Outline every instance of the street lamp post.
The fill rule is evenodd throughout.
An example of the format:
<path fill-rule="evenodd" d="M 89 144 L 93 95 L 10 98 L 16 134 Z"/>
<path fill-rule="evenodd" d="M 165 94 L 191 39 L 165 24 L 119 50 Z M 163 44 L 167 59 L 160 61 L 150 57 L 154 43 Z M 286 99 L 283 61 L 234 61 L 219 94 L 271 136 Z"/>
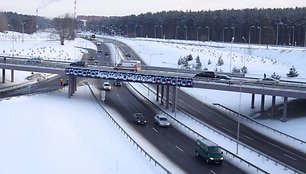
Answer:
<path fill-rule="evenodd" d="M 235 27 L 231 27 L 232 31 L 233 30 L 232 34 L 232 38 L 234 38 L 235 34 Z"/>
<path fill-rule="evenodd" d="M 224 27 L 223 29 L 222 42 L 224 42 L 225 29 L 227 29 L 227 27 Z"/>
<path fill-rule="evenodd" d="M 157 30 L 156 32 L 157 29 L 156 28 L 160 25 L 155 25 L 154 29 L 155 33 L 155 38 L 157 38 Z"/>
<path fill-rule="evenodd" d="M 128 25 L 126 25 L 126 37 L 128 37 Z"/>
<path fill-rule="evenodd" d="M 236 150 L 236 154 L 238 154 L 239 141 L 240 131 L 240 124 L 241 110 L 241 92 L 242 94 L 241 90 L 242 92 L 241 88 L 242 90 L 243 81 L 240 82 L 240 87 L 239 102 L 239 113 L 237 121 L 237 140 L 236 144 L 237 142 Z"/>
<path fill-rule="evenodd" d="M 197 40 L 199 40 L 199 29 L 203 28 L 201 27 L 197 27 Z"/>
<path fill-rule="evenodd" d="M 244 61 L 244 68 L 245 66 L 245 55 L 246 45 L 246 41 L 245 37 L 242 37 L 242 38 L 244 41 L 244 46 L 245 44 L 243 57 Z"/>
<path fill-rule="evenodd" d="M 257 27 L 259 30 L 259 44 L 261 44 L 261 27 Z"/>
<path fill-rule="evenodd" d="M 184 26 L 185 30 L 185 39 L 187 40 L 188 39 L 187 36 L 187 26 Z"/>
<path fill-rule="evenodd" d="M 250 30 L 256 26 L 250 26 L 249 29 L 249 45 L 251 41 L 251 31 L 253 30 Z"/>
<path fill-rule="evenodd" d="M 231 46 L 230 59 L 230 66 L 229 73 L 231 73 L 231 69 L 232 55 L 232 45 L 234 41 L 234 37 L 233 36 L 231 42 Z"/>
<path fill-rule="evenodd" d="M 163 25 L 160 25 L 161 31 L 161 39 L 162 39 L 164 34 L 163 31 Z"/>
<path fill-rule="evenodd" d="M 176 26 L 175 39 L 177 39 L 178 31 L 179 26 Z"/>
<path fill-rule="evenodd" d="M 27 22 L 22 22 L 21 20 L 22 30 L 22 43 L 24 40 L 24 26 L 26 23 Z"/>
<path fill-rule="evenodd" d="M 294 47 L 295 43 L 294 44 L 295 41 L 294 37 L 295 35 L 295 28 L 296 27 L 292 26 L 292 44 Z"/>
<path fill-rule="evenodd" d="M 283 25 L 282 21 L 281 23 L 280 21 L 278 24 L 277 22 L 277 27 L 276 40 L 276 45 L 278 45 L 279 39 L 279 25 Z"/>
<path fill-rule="evenodd" d="M 209 26 L 205 27 L 207 28 L 207 41 L 211 40 L 210 39 L 210 27 Z"/>

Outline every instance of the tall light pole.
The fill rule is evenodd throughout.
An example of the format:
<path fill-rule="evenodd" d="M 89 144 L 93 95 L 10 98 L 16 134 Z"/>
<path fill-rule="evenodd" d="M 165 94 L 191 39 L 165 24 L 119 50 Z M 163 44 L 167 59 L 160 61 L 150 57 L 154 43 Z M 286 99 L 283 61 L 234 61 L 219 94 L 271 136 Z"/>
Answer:
<path fill-rule="evenodd" d="M 156 32 L 157 29 L 156 28 L 160 25 L 155 25 L 154 29 L 155 33 L 155 38 L 157 38 L 157 30 Z"/>
<path fill-rule="evenodd" d="M 163 31 L 163 25 L 160 25 L 161 31 L 161 39 L 162 39 L 164 34 Z"/>
<path fill-rule="evenodd" d="M 197 27 L 197 40 L 199 40 L 199 29 L 203 28 L 201 27 Z"/>
<path fill-rule="evenodd" d="M 250 30 L 256 26 L 250 26 L 249 29 L 249 45 L 251 41 L 251 31 L 253 30 Z"/>
<path fill-rule="evenodd" d="M 233 30 L 232 34 L 232 38 L 236 37 L 235 36 L 235 27 L 231 27 L 232 31 Z"/>
<path fill-rule="evenodd" d="M 124 25 L 126 26 L 126 37 L 128 37 L 128 25 Z"/>
<path fill-rule="evenodd" d="M 245 55 L 246 45 L 246 41 L 245 37 L 242 37 L 243 41 L 244 41 L 244 45 L 245 45 L 243 57 L 244 61 L 244 68 L 245 66 Z"/>
<path fill-rule="evenodd" d="M 261 27 L 257 27 L 259 30 L 259 44 L 261 44 Z"/>
<path fill-rule="evenodd" d="M 210 27 L 208 26 L 206 26 L 207 30 L 207 41 L 211 40 L 210 39 Z"/>
<path fill-rule="evenodd" d="M 223 29 L 222 42 L 224 42 L 225 29 L 227 29 L 227 27 L 224 27 Z"/>
<path fill-rule="evenodd" d="M 294 36 L 295 38 L 295 26 L 292 26 L 292 45 L 293 47 L 295 45 L 294 40 L 295 42 Z"/>
<path fill-rule="evenodd" d="M 138 25 L 136 23 L 134 30 L 135 28 L 134 32 L 135 30 L 135 37 L 137 37 L 137 29 Z"/>
<path fill-rule="evenodd" d="M 239 102 L 239 113 L 237 121 L 237 140 L 236 145 L 237 143 L 236 150 L 236 154 L 238 154 L 239 141 L 240 129 L 240 124 L 241 110 L 241 92 L 242 94 L 241 90 L 242 92 L 241 88 L 242 90 L 243 81 L 240 82 L 240 87 Z"/>
<path fill-rule="evenodd" d="M 21 20 L 22 30 L 22 43 L 24 40 L 24 26 L 26 23 L 27 22 L 22 22 Z"/>
<path fill-rule="evenodd" d="M 187 36 L 187 26 L 184 26 L 185 30 L 185 39 L 187 40 L 188 39 Z"/>
<path fill-rule="evenodd" d="M 231 69 L 232 55 L 232 45 L 234 41 L 234 37 L 233 36 L 231 42 L 231 46 L 230 59 L 230 68 L 229 73 L 233 72 L 232 71 Z"/>
<path fill-rule="evenodd" d="M 143 27 L 144 26 L 140 25 L 140 35 L 141 33 L 140 37 L 143 37 Z"/>
<path fill-rule="evenodd" d="M 176 26 L 175 39 L 177 39 L 178 31 L 179 26 Z"/>
<path fill-rule="evenodd" d="M 278 45 L 279 39 L 279 25 L 283 25 L 284 24 L 280 21 L 281 22 L 277 23 L 277 27 L 276 40 L 276 45 Z"/>

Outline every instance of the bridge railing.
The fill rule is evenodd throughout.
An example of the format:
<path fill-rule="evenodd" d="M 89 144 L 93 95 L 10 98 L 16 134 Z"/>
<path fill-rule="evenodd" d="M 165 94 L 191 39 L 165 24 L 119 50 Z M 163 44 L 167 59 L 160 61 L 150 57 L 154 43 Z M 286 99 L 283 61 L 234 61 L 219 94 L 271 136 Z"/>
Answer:
<path fill-rule="evenodd" d="M 254 119 L 241 114 L 229 108 L 218 103 L 213 103 L 213 105 L 217 106 L 237 116 L 241 116 L 241 118 L 256 124 L 274 132 L 278 133 L 280 135 L 284 136 L 284 137 L 292 139 L 294 141 L 296 141 L 300 143 L 301 144 L 306 145 L 306 142 L 297 138 L 282 132 L 278 130 L 268 126 Z"/>
<path fill-rule="evenodd" d="M 146 158 L 147 158 L 154 163 L 155 166 L 157 166 L 165 172 L 165 173 L 170 174 L 171 174 L 171 172 L 159 162 L 151 155 L 145 150 L 129 135 L 120 125 L 112 116 L 105 108 L 101 102 L 100 101 L 98 97 L 97 97 L 92 89 L 89 84 L 87 84 L 92 94 L 97 102 L 101 107 L 109 118 L 114 124 L 124 135 L 137 149 L 139 149 L 140 152 L 144 154 Z"/>
<path fill-rule="evenodd" d="M 239 141 L 240 147 L 241 145 L 244 149 L 248 149 L 248 151 L 256 153 L 258 157 L 263 157 L 268 161 L 273 161 L 273 163 L 277 166 L 283 166 L 284 171 L 286 171 L 290 170 L 295 174 L 300 174 L 301 172 L 290 166 L 265 154 L 247 145 L 240 142 Z M 199 137 L 207 139 L 195 131 L 191 128 L 187 126 L 183 123 L 178 120 L 177 119 L 166 112 L 150 100 L 144 95 L 142 94 L 138 91 L 132 85 L 129 85 L 136 91 L 138 92 L 136 93 L 155 108 L 159 110 L 168 116 L 174 121 L 186 129 L 191 133 Z M 246 164 L 247 166 L 252 168 L 261 173 L 269 173 L 255 165 L 248 161 L 227 150 L 227 149 L 222 148 L 225 153 L 231 155 L 233 159 L 237 159 L 242 163 Z M 233 142 L 237 142 L 235 141 L 237 140 L 224 134 L 220 131 L 216 130 L 191 116 L 187 113 L 177 107 L 176 109 L 178 109 L 183 113 L 196 122 L 206 128 L 228 139 Z M 152 92 L 156 94 L 152 89 L 148 89 Z M 143 87 L 147 88 L 147 85 Z"/>

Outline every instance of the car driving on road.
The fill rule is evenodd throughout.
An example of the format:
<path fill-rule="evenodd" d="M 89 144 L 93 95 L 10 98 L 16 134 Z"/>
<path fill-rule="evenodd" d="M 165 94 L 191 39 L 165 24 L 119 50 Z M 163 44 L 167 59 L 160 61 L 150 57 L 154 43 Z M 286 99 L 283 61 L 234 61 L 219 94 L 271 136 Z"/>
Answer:
<path fill-rule="evenodd" d="M 103 85 L 103 89 L 108 91 L 112 90 L 112 87 L 110 83 L 108 82 L 104 82 Z"/>
<path fill-rule="evenodd" d="M 201 78 L 199 77 L 212 78 L 216 78 L 216 73 L 213 71 L 203 71 L 194 75 L 196 76 L 194 77 Z"/>
<path fill-rule="evenodd" d="M 83 61 L 76 61 L 78 62 L 74 62 L 70 63 L 70 66 L 74 66 L 83 67 L 87 67 L 87 63 Z"/>
<path fill-rule="evenodd" d="M 162 127 L 169 127 L 170 126 L 170 122 L 169 121 L 165 116 L 159 115 L 155 115 L 154 118 L 154 123 L 159 126 Z"/>
<path fill-rule="evenodd" d="M 146 121 L 142 113 L 135 113 L 133 116 L 133 122 L 140 125 L 146 125 Z"/>

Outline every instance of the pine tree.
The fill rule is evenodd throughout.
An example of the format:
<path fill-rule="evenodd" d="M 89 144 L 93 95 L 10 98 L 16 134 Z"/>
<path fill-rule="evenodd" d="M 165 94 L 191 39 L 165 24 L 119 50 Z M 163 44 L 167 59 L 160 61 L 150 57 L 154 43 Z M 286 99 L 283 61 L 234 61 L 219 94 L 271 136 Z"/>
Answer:
<path fill-rule="evenodd" d="M 194 67 L 198 70 L 201 70 L 202 68 L 202 64 L 200 60 L 200 58 L 198 55 L 196 58 L 196 67 Z"/>
<path fill-rule="evenodd" d="M 292 66 L 287 74 L 288 77 L 297 77 L 299 75 L 294 66 Z"/>

